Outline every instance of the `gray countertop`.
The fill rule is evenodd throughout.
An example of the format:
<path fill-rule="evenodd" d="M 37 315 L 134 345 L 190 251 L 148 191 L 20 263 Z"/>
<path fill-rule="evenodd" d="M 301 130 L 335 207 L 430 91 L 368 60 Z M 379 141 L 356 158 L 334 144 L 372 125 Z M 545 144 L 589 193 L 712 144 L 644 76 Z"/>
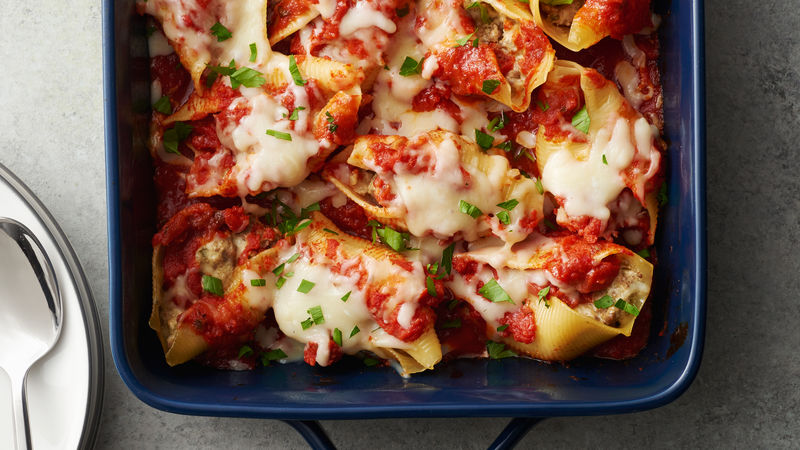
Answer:
<path fill-rule="evenodd" d="M 594 447 L 800 447 L 800 229 L 800 11 L 795 0 L 711 0 L 706 3 L 707 24 L 709 304 L 705 356 L 698 376 L 687 392 L 674 403 L 652 411 L 613 417 L 560 418 L 543 421 L 522 441 L 520 449 L 542 445 L 553 448 Z M 60 223 L 82 261 L 96 298 L 107 337 L 108 291 L 101 68 L 101 8 L 98 0 L 16 2 L 0 0 L 0 27 L 4 36 L 0 46 L 0 160 L 30 186 Z M 129 392 L 115 371 L 106 342 L 106 393 L 97 448 L 305 448 L 303 440 L 284 423 L 268 420 L 191 417 L 163 413 L 142 403 Z M 484 448 L 505 425 L 506 419 L 413 419 L 409 420 L 327 421 L 322 424 L 340 448 L 405 448 L 409 445 L 432 447 Z M 611 433 L 615 439 L 601 439 Z"/>

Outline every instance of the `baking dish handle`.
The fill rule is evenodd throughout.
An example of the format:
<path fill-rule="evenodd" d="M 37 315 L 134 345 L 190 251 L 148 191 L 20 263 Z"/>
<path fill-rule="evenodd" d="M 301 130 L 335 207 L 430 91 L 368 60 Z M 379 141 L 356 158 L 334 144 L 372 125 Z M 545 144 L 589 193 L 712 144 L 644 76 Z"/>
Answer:
<path fill-rule="evenodd" d="M 514 418 L 503 430 L 488 448 L 488 450 L 510 450 L 529 432 L 531 428 L 544 418 Z M 336 450 L 335 445 L 331 441 L 318 421 L 285 420 L 284 422 L 291 426 L 304 438 L 311 448 L 318 450 Z"/>

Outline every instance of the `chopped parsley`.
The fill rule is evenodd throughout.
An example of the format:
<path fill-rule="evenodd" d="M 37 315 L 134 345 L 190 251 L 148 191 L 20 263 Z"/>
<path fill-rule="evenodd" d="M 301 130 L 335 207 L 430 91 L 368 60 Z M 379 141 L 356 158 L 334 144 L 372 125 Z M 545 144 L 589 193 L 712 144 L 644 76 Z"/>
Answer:
<path fill-rule="evenodd" d="M 284 277 L 279 277 L 277 281 L 276 280 L 276 285 L 277 289 L 280 289 L 285 283 L 287 279 Z"/>
<path fill-rule="evenodd" d="M 608 165 L 607 159 L 605 154 L 603 154 L 602 157 L 602 162 L 604 165 Z"/>
<path fill-rule="evenodd" d="M 542 112 L 543 112 L 547 111 L 550 107 L 548 103 L 546 102 L 542 102 L 538 100 L 535 101 L 536 104 Z"/>
<path fill-rule="evenodd" d="M 407 242 L 410 238 L 410 233 L 399 232 L 386 225 L 380 229 L 381 224 L 371 219 L 366 225 L 372 228 L 372 239 L 373 243 L 377 242 L 378 236 L 382 242 L 397 252 L 401 252 L 416 249 L 408 247 Z"/>
<path fill-rule="evenodd" d="M 585 106 L 572 117 L 571 124 L 577 129 L 585 134 L 588 133 L 591 121 Z"/>
<path fill-rule="evenodd" d="M 306 294 L 312 290 L 316 283 L 303 279 L 297 289 L 297 292 L 300 292 Z M 321 311 L 320 309 L 320 313 L 321 315 Z"/>
<path fill-rule="evenodd" d="M 378 364 L 380 362 L 379 361 L 373 358 L 365 358 L 363 361 L 366 366 L 368 367 L 372 367 Z"/>
<path fill-rule="evenodd" d="M 269 366 L 270 362 L 286 358 L 288 357 L 285 352 L 281 349 L 276 349 L 263 353 L 261 356 L 261 361 L 263 366 Z"/>
<path fill-rule="evenodd" d="M 490 95 L 498 88 L 500 84 L 501 84 L 499 80 L 489 79 L 483 81 L 482 86 L 482 90 L 485 94 Z"/>
<path fill-rule="evenodd" d="M 541 178 L 536 178 L 535 181 L 535 185 L 537 190 L 539 194 L 544 194 L 544 190 Z"/>
<path fill-rule="evenodd" d="M 507 302 L 514 303 L 510 296 L 507 293 L 499 284 L 495 279 L 491 279 L 488 283 L 484 284 L 477 292 L 487 299 L 495 303 Z"/>
<path fill-rule="evenodd" d="M 335 133 L 338 129 L 338 125 L 335 123 L 334 118 L 329 111 L 326 111 L 326 120 L 329 124 L 328 129 L 331 133 Z"/>
<path fill-rule="evenodd" d="M 455 241 L 446 247 L 442 254 L 442 257 L 440 266 L 444 271 L 448 275 L 450 275 L 452 268 L 452 259 L 455 245 Z"/>
<path fill-rule="evenodd" d="M 499 211 L 496 215 L 496 216 L 501 223 L 505 225 L 509 225 L 510 223 L 510 216 L 508 212 L 509 211 Z"/>
<path fill-rule="evenodd" d="M 618 299 L 614 306 L 623 311 L 634 316 L 638 316 L 640 312 L 638 308 L 622 299 Z"/>
<path fill-rule="evenodd" d="M 221 280 L 215 277 L 207 275 L 203 275 L 201 282 L 203 290 L 210 293 L 215 295 L 220 296 L 224 295 L 223 286 Z"/>
<path fill-rule="evenodd" d="M 406 57 L 400 68 L 399 74 L 406 77 L 416 75 L 421 73 L 424 59 L 423 57 L 419 62 L 410 57 Z"/>
<path fill-rule="evenodd" d="M 434 297 L 438 296 L 433 278 L 429 277 L 431 276 L 426 276 L 426 284 L 427 292 L 430 296 Z"/>
<path fill-rule="evenodd" d="M 441 326 L 441 329 L 447 329 L 460 328 L 462 325 L 461 319 L 457 318 L 456 319 L 448 321 L 443 322 Z"/>
<path fill-rule="evenodd" d="M 266 280 L 262 278 L 258 279 L 251 279 L 250 282 L 251 286 L 258 287 L 266 286 Z"/>
<path fill-rule="evenodd" d="M 157 32 L 157 28 L 154 26 L 147 26 L 146 29 L 146 37 L 151 37 L 156 30 Z"/>
<path fill-rule="evenodd" d="M 661 184 L 661 186 L 657 195 L 659 206 L 665 206 L 668 202 L 668 189 L 667 184 L 666 182 Z"/>
<path fill-rule="evenodd" d="M 490 135 L 485 133 L 478 129 L 475 129 L 475 136 L 476 142 L 482 149 L 487 150 L 492 147 L 494 141 L 494 137 Z"/>
<path fill-rule="evenodd" d="M 485 6 L 481 3 L 477 1 L 473 2 L 473 3 L 466 7 L 466 9 L 478 8 L 480 14 L 481 22 L 485 24 L 489 23 L 488 11 L 487 11 Z"/>
<path fill-rule="evenodd" d="M 462 38 L 457 39 L 456 42 L 456 47 L 460 47 L 465 45 L 469 42 L 471 41 L 474 36 L 474 33 L 470 33 L 470 34 Z"/>
<path fill-rule="evenodd" d="M 448 310 L 452 310 L 451 311 L 457 307 L 461 300 L 455 299 L 449 302 L 447 306 Z"/>
<path fill-rule="evenodd" d="M 342 333 L 340 329 L 336 328 L 333 331 L 332 338 L 335 343 L 340 347 L 342 346 Z"/>
<path fill-rule="evenodd" d="M 270 129 L 266 129 L 266 134 L 274 137 L 280 139 L 288 141 L 292 141 L 292 137 L 291 134 Z"/>
<path fill-rule="evenodd" d="M 596 308 L 603 309 L 613 306 L 615 302 L 612 297 L 608 295 L 604 295 L 593 302 Z"/>
<path fill-rule="evenodd" d="M 635 253 L 638 255 L 643 258 L 649 258 L 650 256 L 650 252 L 648 248 L 643 248 L 643 249 Z"/>
<path fill-rule="evenodd" d="M 212 35 L 216 36 L 218 42 L 224 41 L 232 37 L 232 33 L 224 26 L 220 22 L 216 22 L 210 29 Z"/>
<path fill-rule="evenodd" d="M 309 328 L 314 325 L 314 321 L 310 318 L 308 318 L 300 323 L 303 330 L 307 330 Z"/>
<path fill-rule="evenodd" d="M 508 324 L 504 324 L 496 328 L 496 329 L 498 332 L 502 332 L 506 330 L 509 326 Z"/>
<path fill-rule="evenodd" d="M 486 346 L 490 358 L 495 360 L 500 359 L 518 356 L 515 352 L 511 350 L 506 348 L 505 344 L 499 342 L 493 341 L 488 341 Z"/>
<path fill-rule="evenodd" d="M 504 128 L 506 124 L 506 117 L 502 111 L 500 117 L 496 117 L 490 121 L 487 127 L 488 130 L 494 132 Z"/>
<path fill-rule="evenodd" d="M 349 336 L 351 338 L 360 332 L 360 330 L 358 326 L 356 324 L 352 330 Z"/>
<path fill-rule="evenodd" d="M 257 47 L 256 43 L 253 43 L 249 44 L 250 53 L 249 62 L 255 62 L 257 57 Z"/>
<path fill-rule="evenodd" d="M 546 227 L 551 230 L 556 231 L 558 230 L 558 226 L 556 225 L 548 219 L 544 219 L 543 221 Z"/>
<path fill-rule="evenodd" d="M 185 124 L 184 122 L 176 122 L 173 127 L 166 130 L 163 135 L 163 146 L 167 152 L 182 155 L 178 149 L 178 145 L 189 136 L 193 129 L 193 126 Z"/>
<path fill-rule="evenodd" d="M 351 291 L 348 291 L 346 294 L 341 297 L 341 301 L 346 302 L 350 296 L 351 295 Z"/>
<path fill-rule="evenodd" d="M 549 308 L 549 303 L 546 298 L 550 291 L 550 286 L 547 286 L 539 291 L 537 295 L 538 297 L 538 301 L 540 302 L 544 301 L 546 307 Z"/>
<path fill-rule="evenodd" d="M 459 211 L 470 216 L 474 218 L 478 218 L 483 214 L 481 210 L 477 207 L 463 200 L 459 200 Z"/>
<path fill-rule="evenodd" d="M 519 201 L 515 199 L 511 199 L 504 202 L 497 204 L 496 206 L 500 207 L 508 211 L 512 211 L 519 203 Z"/>
<path fill-rule="evenodd" d="M 323 231 L 334 235 L 339 235 L 339 233 L 333 230 L 327 228 L 323 228 Z"/>
<path fill-rule="evenodd" d="M 299 119 L 299 111 L 305 110 L 307 108 L 300 106 L 296 107 L 295 107 L 291 114 L 288 116 L 288 120 L 294 121 Z M 285 113 L 283 117 L 287 117 Z"/>
<path fill-rule="evenodd" d="M 172 108 L 169 97 L 167 95 L 163 95 L 162 97 L 153 104 L 153 109 L 160 113 L 168 115 L 172 113 Z"/>
<path fill-rule="evenodd" d="M 253 355 L 253 351 L 251 347 L 247 345 L 243 345 L 239 350 L 237 358 L 248 357 L 252 355 Z"/>
<path fill-rule="evenodd" d="M 296 63 L 294 55 L 289 55 L 289 70 L 295 85 L 300 86 L 304 86 L 307 82 L 303 78 Z"/>

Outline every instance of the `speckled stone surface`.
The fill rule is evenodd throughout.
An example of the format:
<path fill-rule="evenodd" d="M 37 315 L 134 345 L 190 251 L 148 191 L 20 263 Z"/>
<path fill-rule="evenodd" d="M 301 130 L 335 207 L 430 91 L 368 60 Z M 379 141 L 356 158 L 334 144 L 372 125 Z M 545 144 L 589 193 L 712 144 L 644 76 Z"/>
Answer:
<path fill-rule="evenodd" d="M 544 421 L 521 442 L 520 448 L 626 447 L 631 448 L 741 447 L 800 448 L 800 250 L 800 13 L 796 0 L 707 0 L 709 288 L 708 327 L 704 363 L 694 384 L 678 401 L 657 410 L 614 417 L 563 418 Z M 28 2 L 0 0 L 0 152 L 0 161 L 23 179 L 39 196 L 63 227 L 84 265 L 107 330 L 108 306 L 101 73 L 101 21 L 99 0 L 35 0 Z M 160 412 L 140 402 L 124 386 L 111 363 L 110 352 L 106 349 L 106 394 L 97 448 L 305 448 L 303 440 L 286 425 L 278 421 L 187 417 Z M 484 448 L 504 426 L 506 419 L 327 421 L 323 425 L 340 448 Z"/>

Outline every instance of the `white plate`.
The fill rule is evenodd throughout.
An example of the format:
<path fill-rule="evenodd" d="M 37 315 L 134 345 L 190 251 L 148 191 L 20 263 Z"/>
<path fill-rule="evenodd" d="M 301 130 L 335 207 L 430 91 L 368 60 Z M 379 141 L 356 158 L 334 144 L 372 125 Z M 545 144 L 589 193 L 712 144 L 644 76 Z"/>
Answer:
<path fill-rule="evenodd" d="M 79 263 L 65 237 L 43 206 L 22 183 L 0 164 L 0 216 L 16 219 L 28 227 L 37 237 L 53 264 L 61 294 L 63 307 L 63 326 L 60 338 L 53 350 L 30 369 L 27 380 L 28 405 L 33 448 L 37 450 L 87 448 L 92 447 L 96 435 L 103 392 L 103 369 L 102 338 L 92 297 Z M 0 370 L 0 449 L 14 449 L 10 382 L 4 371 Z"/>

